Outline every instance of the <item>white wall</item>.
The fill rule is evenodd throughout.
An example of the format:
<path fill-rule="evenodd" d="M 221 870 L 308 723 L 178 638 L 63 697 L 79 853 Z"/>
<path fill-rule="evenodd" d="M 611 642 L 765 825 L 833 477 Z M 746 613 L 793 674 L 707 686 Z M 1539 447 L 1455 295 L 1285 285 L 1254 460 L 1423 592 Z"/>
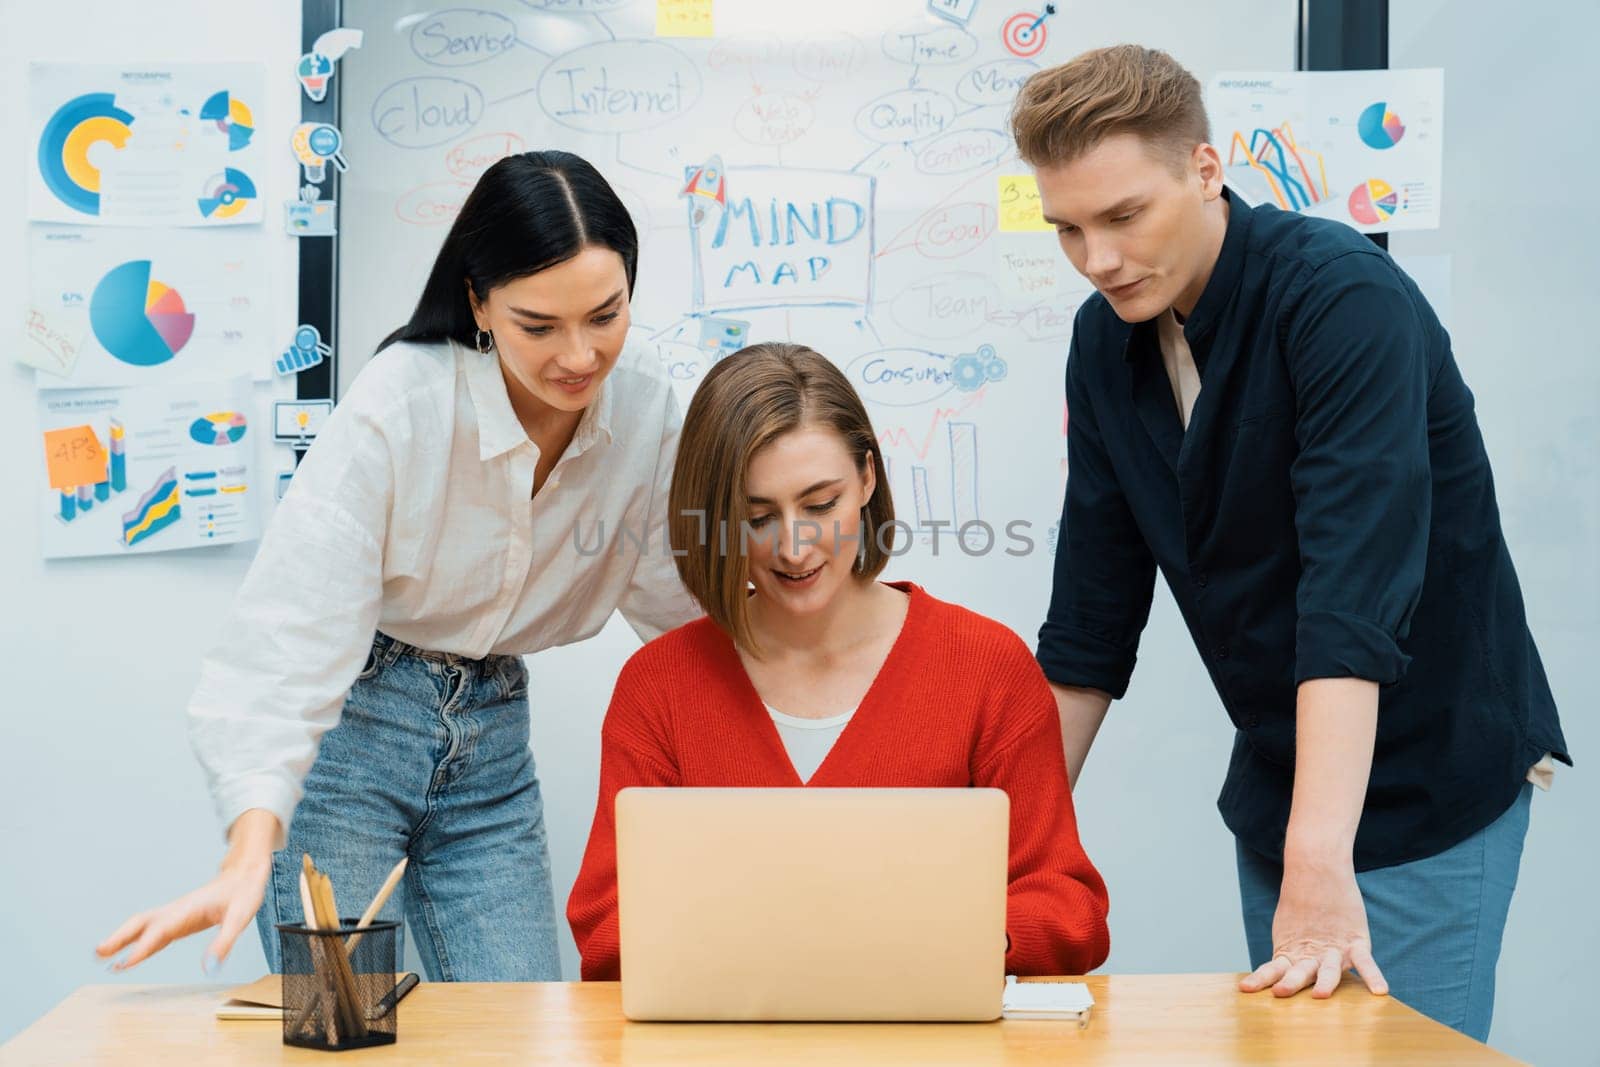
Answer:
<path fill-rule="evenodd" d="M 0 433 L 9 462 L 0 465 L 0 497 L 12 505 L 0 528 L 0 663 L 7 677 L 0 703 L 0 849 L 0 1041 L 4 1041 L 80 985 L 93 982 L 199 982 L 202 940 L 186 943 L 120 979 L 104 973 L 91 948 L 129 912 L 199 884 L 221 857 L 221 836 L 184 732 L 183 710 L 197 671 L 199 655 L 253 555 L 254 545 L 188 552 L 45 563 L 39 560 L 34 507 L 42 484 L 31 369 L 0 363 Z M 0 141 L 14 146 L 0 175 L 0 228 L 8 254 L 0 258 L 0 319 L 10 352 L 19 342 L 27 284 L 24 151 L 32 151 L 25 76 L 29 60 L 136 63 L 204 59 L 265 61 L 269 97 L 254 108 L 262 135 L 283 148 L 271 172 L 257 178 L 266 202 L 270 328 L 286 341 L 296 321 L 296 248 L 282 232 L 282 204 L 297 184 L 286 138 L 300 111 L 291 67 L 299 55 L 299 4 L 223 5 L 195 0 L 165 0 L 157 7 L 90 0 L 5 1 L 0 44 Z M 221 980 L 252 978 L 265 968 L 253 932 L 242 939 Z M 263 444 L 258 463 L 270 499 L 272 475 L 289 456 Z M 259 386 L 258 401 L 264 406 L 283 387 Z"/>
<path fill-rule="evenodd" d="M 1449 253 L 1453 260 L 1452 338 L 1465 378 L 1473 390 L 1496 480 L 1503 521 L 1576 768 L 1559 770 L 1552 793 L 1535 795 L 1521 875 L 1505 935 L 1492 1044 L 1538 1065 L 1600 1065 L 1600 1041 L 1593 1032 L 1593 959 L 1600 946 L 1600 914 L 1593 905 L 1600 873 L 1596 825 L 1600 812 L 1600 784 L 1593 775 L 1600 736 L 1594 713 L 1600 691 L 1592 671 L 1600 629 L 1600 347 L 1593 320 L 1596 268 L 1600 261 L 1600 217 L 1584 185 L 1600 168 L 1591 101 L 1594 42 L 1600 38 L 1600 5 L 1524 0 L 1511 8 L 1495 0 L 1391 0 L 1391 66 L 1446 68 L 1444 220 L 1439 232 L 1399 235 L 1391 246 L 1400 253 Z"/>

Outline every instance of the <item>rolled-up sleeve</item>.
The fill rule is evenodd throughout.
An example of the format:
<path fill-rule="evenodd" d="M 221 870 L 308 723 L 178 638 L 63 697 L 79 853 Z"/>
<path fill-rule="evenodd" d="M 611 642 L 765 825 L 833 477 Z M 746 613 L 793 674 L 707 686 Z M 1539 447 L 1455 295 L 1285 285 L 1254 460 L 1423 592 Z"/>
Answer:
<path fill-rule="evenodd" d="M 1350 253 L 1308 275 L 1303 296 L 1291 301 L 1284 332 L 1284 348 L 1296 397 L 1296 457 L 1290 469 L 1301 567 L 1297 589 L 1296 684 L 1315 678 L 1354 677 L 1389 685 L 1402 678 L 1409 660 L 1400 647 L 1422 591 L 1430 523 L 1431 495 L 1427 424 L 1427 362 L 1424 330 L 1410 293 L 1392 264 L 1367 254 Z"/>
<path fill-rule="evenodd" d="M 1051 602 L 1039 636 L 1037 659 L 1047 678 L 1057 684 L 1100 689 L 1119 699 L 1125 694 L 1135 663 L 1139 640 L 1150 613 L 1156 567 L 1154 558 L 1137 525 L 1105 449 L 1088 391 L 1083 385 L 1081 358 L 1075 337 L 1069 352 L 1066 371 L 1068 477 L 1055 558 Z"/>
<path fill-rule="evenodd" d="M 387 438 L 401 420 L 385 419 L 377 399 L 358 382 L 351 396 L 339 405 L 295 473 L 289 491 L 277 509 L 216 644 L 203 659 L 198 683 L 188 707 L 189 735 L 225 829 L 247 810 L 258 807 L 275 813 L 285 836 L 322 736 L 338 723 L 346 693 L 366 662 L 382 605 L 383 555 L 394 485 L 394 446 Z"/>

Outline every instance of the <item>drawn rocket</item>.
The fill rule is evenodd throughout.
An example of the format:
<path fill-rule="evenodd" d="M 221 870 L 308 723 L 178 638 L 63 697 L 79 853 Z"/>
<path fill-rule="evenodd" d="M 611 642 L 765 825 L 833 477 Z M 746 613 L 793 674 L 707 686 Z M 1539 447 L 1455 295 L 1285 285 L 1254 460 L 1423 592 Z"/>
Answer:
<path fill-rule="evenodd" d="M 724 169 L 720 155 L 712 155 L 706 162 L 695 170 L 679 195 L 688 199 L 692 207 L 692 222 L 696 225 L 703 221 L 708 211 L 706 201 L 710 201 L 722 208 L 726 209 L 727 195 Z"/>

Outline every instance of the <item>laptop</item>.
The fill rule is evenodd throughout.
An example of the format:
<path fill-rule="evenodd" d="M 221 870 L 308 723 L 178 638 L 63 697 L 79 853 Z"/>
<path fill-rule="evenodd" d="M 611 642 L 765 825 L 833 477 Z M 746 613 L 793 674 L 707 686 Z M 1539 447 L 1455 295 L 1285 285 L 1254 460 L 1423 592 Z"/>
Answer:
<path fill-rule="evenodd" d="M 1004 980 L 1009 800 L 999 789 L 691 788 L 627 788 L 617 795 L 616 810 L 622 1004 L 627 1019 L 701 1021 L 987 1021 L 1000 1017 Z"/>

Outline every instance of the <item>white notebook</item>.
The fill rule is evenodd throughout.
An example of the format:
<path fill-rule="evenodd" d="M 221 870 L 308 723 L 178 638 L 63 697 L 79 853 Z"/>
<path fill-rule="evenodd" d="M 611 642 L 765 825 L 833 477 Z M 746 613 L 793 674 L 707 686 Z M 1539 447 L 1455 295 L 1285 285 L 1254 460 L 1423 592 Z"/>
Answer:
<path fill-rule="evenodd" d="M 1002 1017 L 1010 1019 L 1072 1020 L 1086 1026 L 1094 1001 L 1087 986 L 1081 983 L 1040 981 L 1034 982 L 1018 982 L 1015 976 L 1007 976 L 1002 1005 Z"/>

